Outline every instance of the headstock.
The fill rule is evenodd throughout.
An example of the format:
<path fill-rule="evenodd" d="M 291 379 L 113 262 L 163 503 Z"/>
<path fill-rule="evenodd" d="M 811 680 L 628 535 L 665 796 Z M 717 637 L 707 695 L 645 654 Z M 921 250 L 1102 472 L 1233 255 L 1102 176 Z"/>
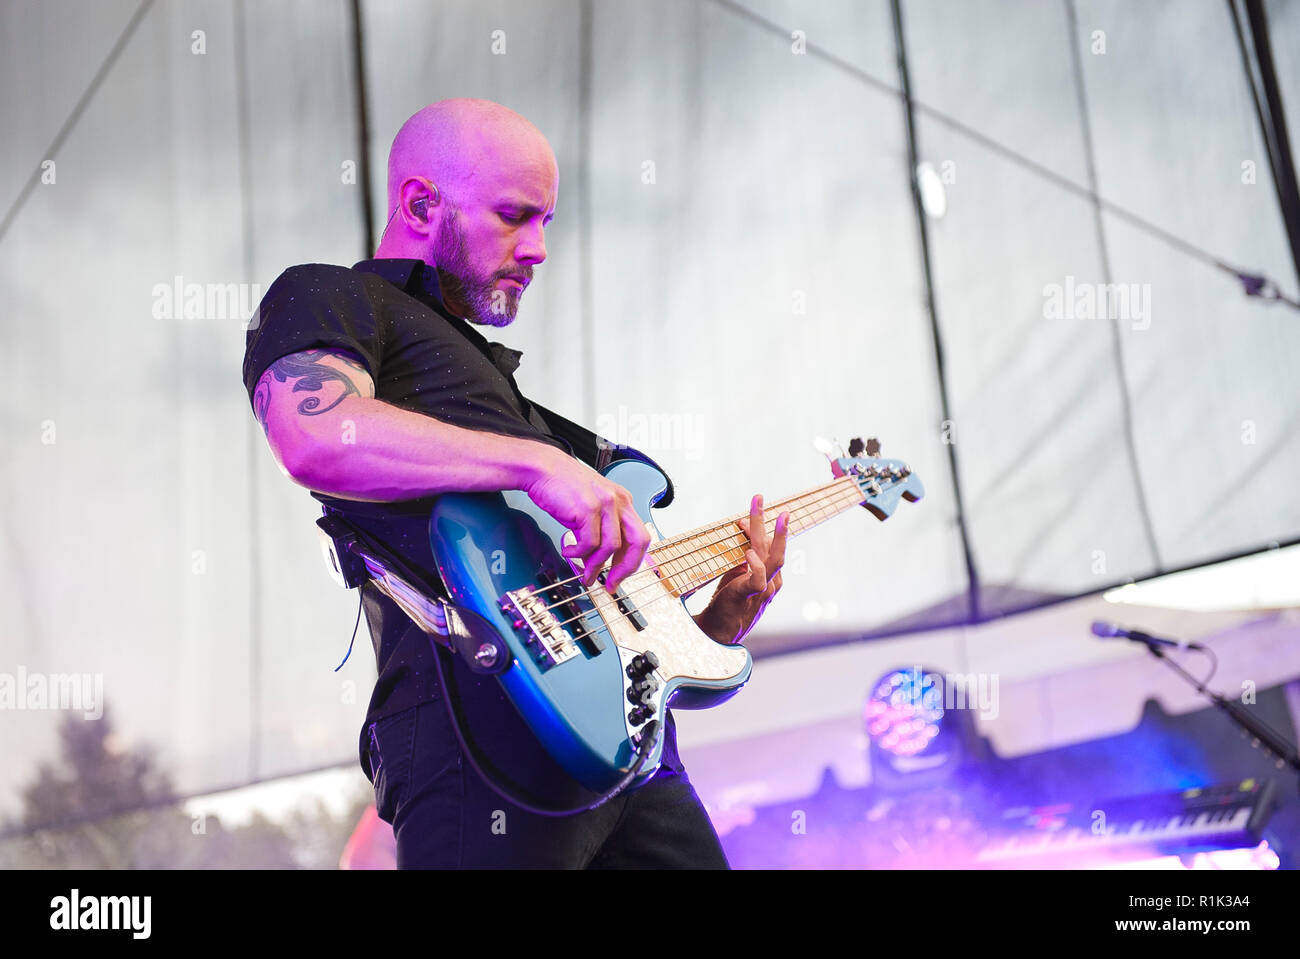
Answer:
<path fill-rule="evenodd" d="M 831 460 L 832 472 L 838 476 L 848 476 L 854 480 L 864 497 L 862 505 L 882 521 L 893 514 L 900 497 L 914 503 L 924 497 L 924 486 L 903 461 L 879 458 L 880 444 L 876 438 L 865 440 L 854 438 L 849 443 L 849 456 Z"/>

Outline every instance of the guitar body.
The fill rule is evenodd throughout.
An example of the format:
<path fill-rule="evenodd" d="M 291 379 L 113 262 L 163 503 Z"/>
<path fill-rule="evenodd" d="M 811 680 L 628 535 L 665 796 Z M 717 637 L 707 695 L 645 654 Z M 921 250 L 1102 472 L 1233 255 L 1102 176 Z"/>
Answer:
<path fill-rule="evenodd" d="M 625 776 L 635 759 L 638 733 L 651 719 L 659 721 L 660 734 L 632 786 L 644 784 L 658 769 L 663 747 L 662 729 L 668 708 L 707 708 L 733 696 L 749 678 L 753 660 L 744 646 L 720 644 L 701 631 L 668 581 L 648 565 L 624 580 L 615 598 L 598 581 L 585 590 L 560 551 L 568 531 L 518 490 L 499 493 L 459 493 L 440 496 L 429 523 L 432 551 L 452 602 L 481 616 L 497 633 L 512 661 L 498 676 L 506 694 L 538 738 L 575 779 L 593 791 L 608 791 Z M 602 474 L 632 492 L 637 511 L 657 542 L 661 537 L 651 517 L 651 506 L 668 488 L 663 473 L 645 463 L 624 459 L 605 468 Z M 652 670 L 643 655 L 649 651 L 657 663 Z"/>

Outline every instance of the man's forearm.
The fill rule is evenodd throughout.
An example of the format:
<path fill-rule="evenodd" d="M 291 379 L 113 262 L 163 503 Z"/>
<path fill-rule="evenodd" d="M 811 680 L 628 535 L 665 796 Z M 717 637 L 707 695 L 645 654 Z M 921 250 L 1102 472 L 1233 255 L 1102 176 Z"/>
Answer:
<path fill-rule="evenodd" d="M 544 472 L 548 457 L 565 454 L 546 443 L 457 427 L 376 399 L 349 396 L 323 416 L 299 417 L 291 450 L 285 450 L 285 467 L 296 481 L 316 491 L 346 499 L 380 502 L 417 498 L 452 491 L 491 491 L 526 488 Z"/>

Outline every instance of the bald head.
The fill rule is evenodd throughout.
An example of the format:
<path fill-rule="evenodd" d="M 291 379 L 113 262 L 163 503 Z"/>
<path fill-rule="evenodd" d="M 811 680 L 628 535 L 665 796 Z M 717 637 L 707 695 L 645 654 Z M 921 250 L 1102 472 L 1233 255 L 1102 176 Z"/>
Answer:
<path fill-rule="evenodd" d="M 437 268 L 445 304 L 454 312 L 474 322 L 502 326 L 514 320 L 521 295 L 533 277 L 533 268 L 547 257 L 542 233 L 554 214 L 558 191 L 558 168 L 553 151 L 541 132 L 524 117 L 497 103 L 475 99 L 449 99 L 430 104 L 408 119 L 393 141 L 388 164 L 388 223 L 376 256 L 420 259 Z"/>
<path fill-rule="evenodd" d="M 504 106 L 489 100 L 460 98 L 439 101 L 424 107 L 405 122 L 393 141 L 388 162 L 388 211 L 399 203 L 402 184 L 409 176 L 426 177 L 454 199 L 482 177 L 486 168 L 499 172 L 505 167 L 548 167 L 556 171 L 555 157 L 544 135 L 526 118 Z"/>

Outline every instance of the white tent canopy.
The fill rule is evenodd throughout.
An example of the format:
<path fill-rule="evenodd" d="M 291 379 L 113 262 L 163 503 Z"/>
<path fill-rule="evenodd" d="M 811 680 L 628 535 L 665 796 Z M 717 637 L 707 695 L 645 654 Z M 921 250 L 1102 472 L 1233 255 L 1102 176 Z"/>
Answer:
<path fill-rule="evenodd" d="M 427 102 L 456 95 L 494 98 L 531 118 L 554 144 L 562 180 L 548 253 L 514 326 L 493 335 L 524 352 L 520 386 L 542 403 L 643 448 L 672 474 L 678 499 L 658 520 L 668 534 L 822 482 L 828 470 L 811 439 L 876 436 L 924 480 L 928 496 L 882 525 L 863 512 L 827 524 L 794 543 L 784 587 L 752 646 L 941 625 L 967 613 L 974 584 L 985 615 L 1009 611 L 1300 538 L 1300 395 L 1293 387 L 1300 314 L 1253 298 L 1190 249 L 1270 276 L 1294 296 L 1297 279 L 1226 5 L 1078 1 L 1073 24 L 1062 4 L 912 0 L 903 3 L 919 158 L 935 169 L 947 211 L 926 223 L 932 288 L 927 290 L 889 3 L 680 0 L 665 4 L 362 0 L 364 76 L 358 75 L 349 2 L 57 2 L 0 6 L 3 75 L 0 269 L 5 291 L 3 669 L 101 674 L 116 725 L 130 738 L 155 743 L 182 790 L 197 791 L 350 760 L 374 674 L 365 639 L 338 673 L 357 603 L 318 567 L 314 502 L 275 469 L 239 381 L 246 316 L 187 313 L 170 289 L 263 291 L 287 265 L 366 258 L 361 190 L 374 196 L 372 231 L 382 229 L 386 148 L 402 120 Z M 17 712 L 4 720 L 14 746 L 0 780 L 0 813 L 16 811 L 18 785 L 55 743 L 51 713 Z M 1292 119 L 1300 99 L 1300 11 L 1270 2 L 1278 70 Z M 1115 317 L 1097 303 L 1113 286 L 1133 295 Z M 368 108 L 370 142 L 359 147 L 359 96 Z"/>

